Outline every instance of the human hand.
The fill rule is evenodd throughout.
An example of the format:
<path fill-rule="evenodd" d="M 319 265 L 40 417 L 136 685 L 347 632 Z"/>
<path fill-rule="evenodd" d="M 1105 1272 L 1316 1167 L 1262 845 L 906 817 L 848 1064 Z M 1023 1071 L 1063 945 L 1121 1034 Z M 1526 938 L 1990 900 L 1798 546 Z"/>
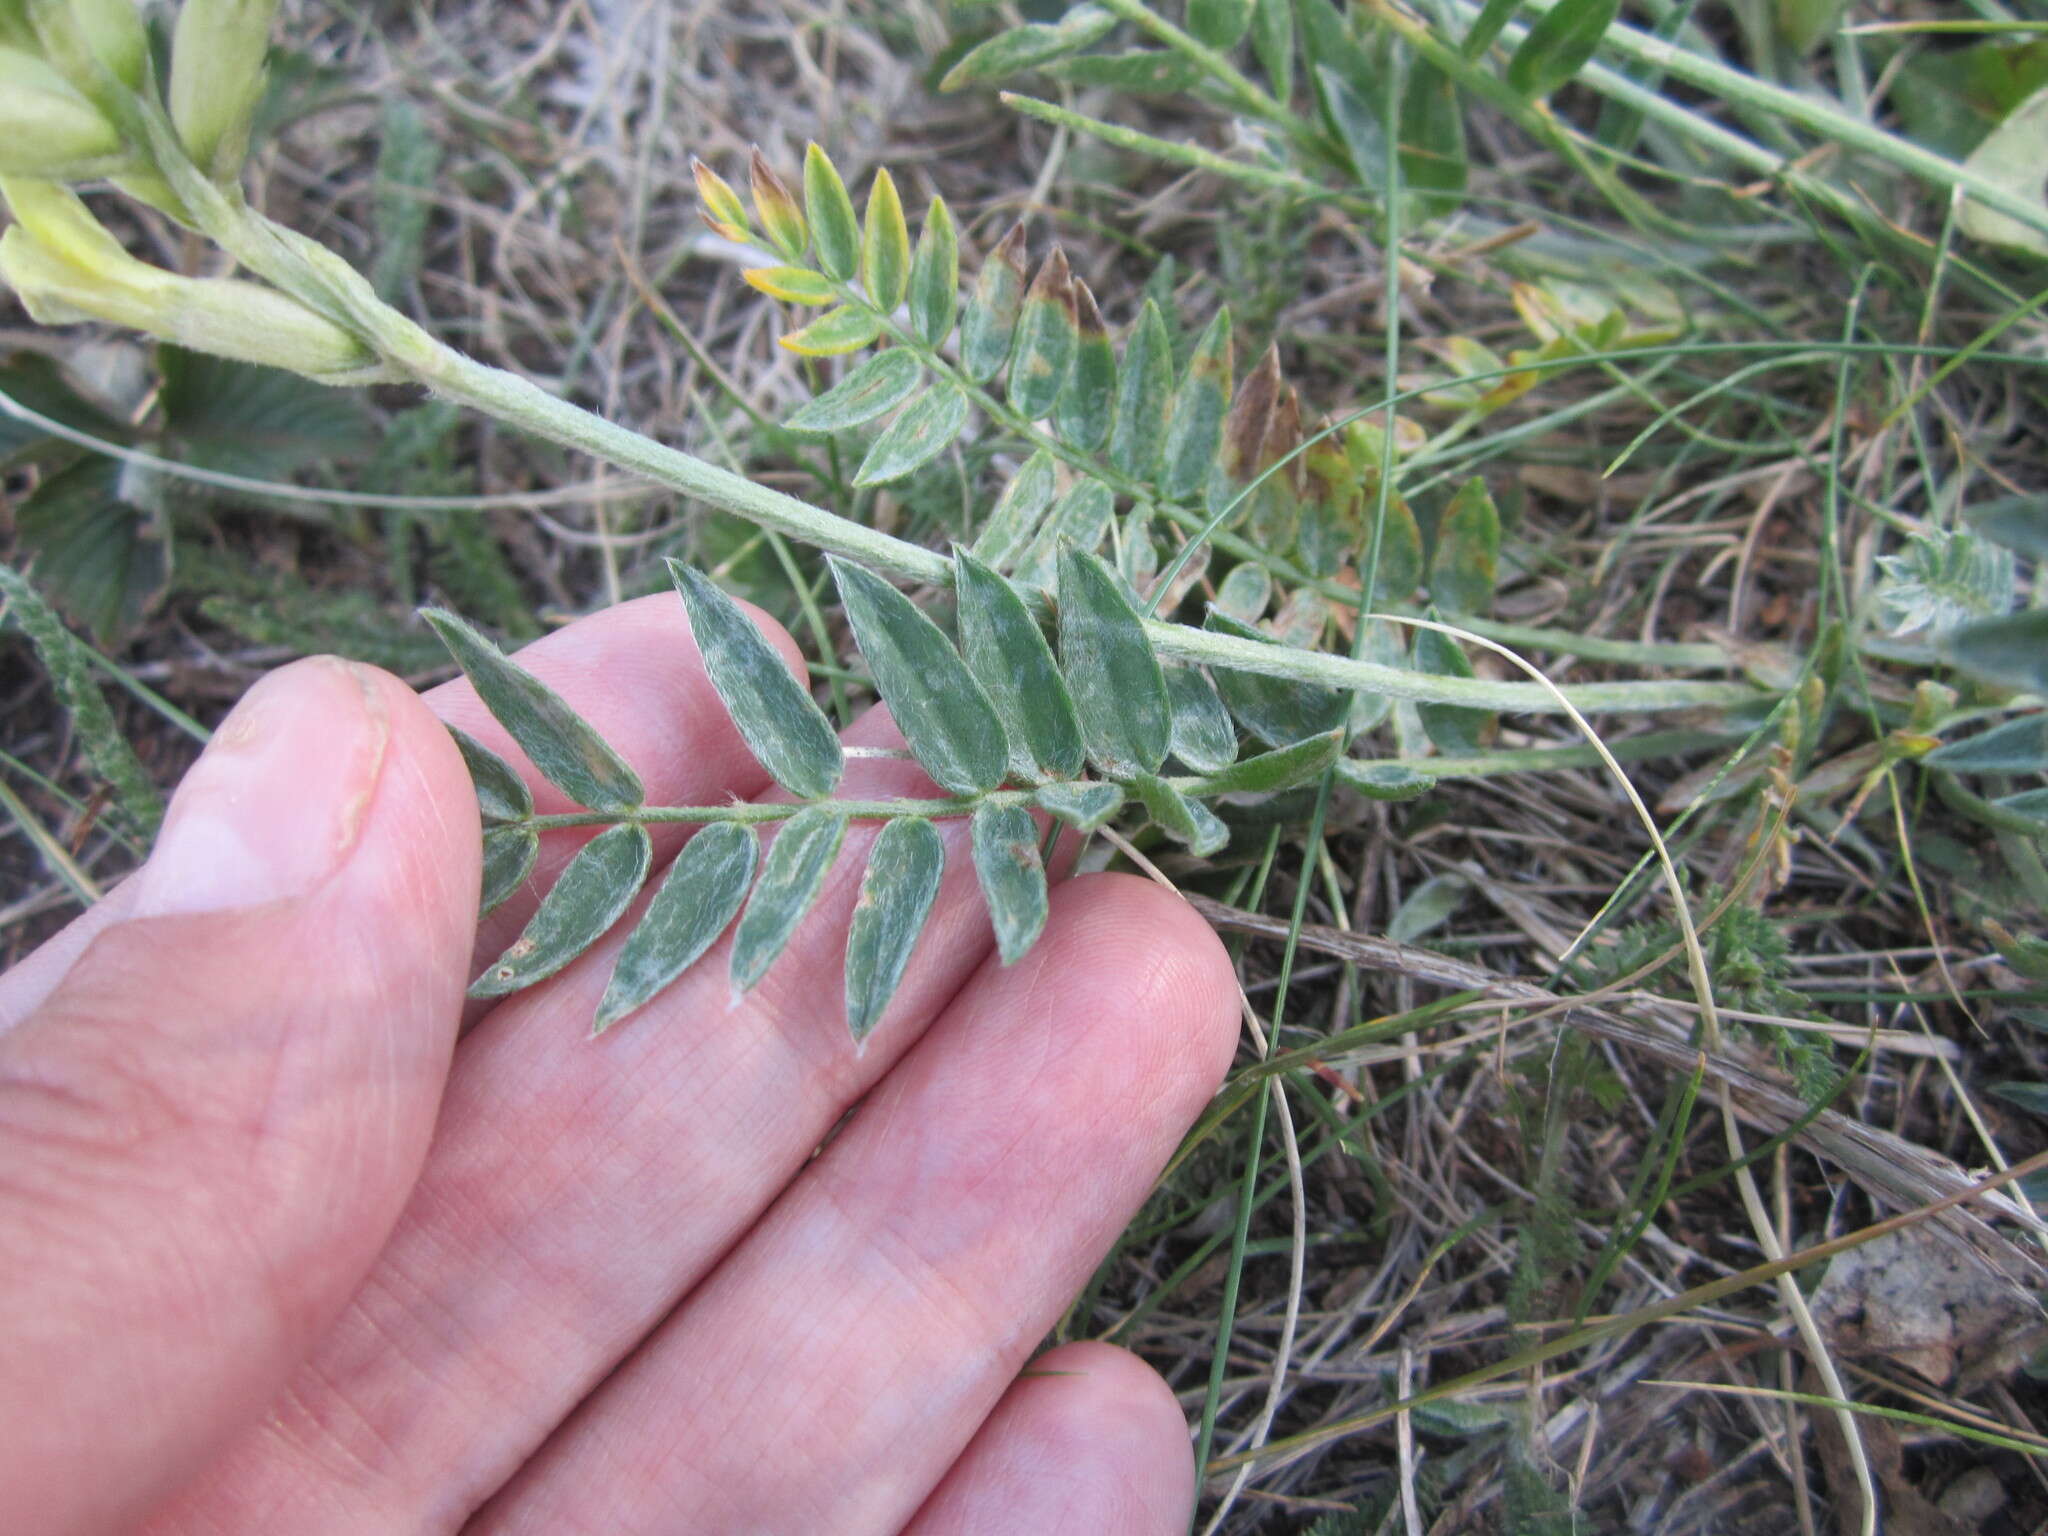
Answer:
<path fill-rule="evenodd" d="M 1237 1014 L 1232 972 L 1214 935 L 1169 892 L 1119 876 L 1056 885 L 1044 938 L 1012 968 L 996 965 L 958 823 L 942 824 L 956 859 L 900 991 L 863 1055 L 850 1050 L 840 1016 L 839 961 L 862 860 L 850 849 L 781 963 L 736 1003 L 717 954 L 601 1040 L 583 1039 L 620 933 L 552 980 L 496 1005 L 458 1045 L 479 875 L 474 794 L 439 716 L 523 763 L 463 682 L 419 698 L 386 674 L 315 660 L 266 677 L 237 708 L 179 791 L 157 850 L 141 872 L 0 981 L 0 1472 L 10 1527 L 27 1532 L 673 1532 L 1164 1533 L 1184 1530 L 1194 1487 L 1185 1423 L 1167 1386 L 1135 1358 L 1101 1345 L 1065 1346 L 1017 1373 L 1124 1225 L 1229 1063 Z M 520 657 L 621 749 L 662 803 L 768 791 L 701 670 L 678 604 L 668 596 L 626 604 L 546 638 Z M 849 764 L 847 796 L 916 792 L 913 764 L 865 759 Z M 532 910 L 532 886 L 490 920 L 477 951 L 493 957 Z M 889 741 L 887 719 L 870 716 L 848 739 Z M 567 860 L 567 842 L 544 850 L 538 885 Z M 567 807 L 534 775 L 541 810 Z"/>

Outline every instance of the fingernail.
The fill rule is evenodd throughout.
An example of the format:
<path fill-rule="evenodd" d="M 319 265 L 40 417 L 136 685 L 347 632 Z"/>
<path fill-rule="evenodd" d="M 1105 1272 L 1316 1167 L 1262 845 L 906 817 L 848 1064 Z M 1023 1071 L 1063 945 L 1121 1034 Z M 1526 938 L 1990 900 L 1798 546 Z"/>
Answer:
<path fill-rule="evenodd" d="M 186 914 L 261 904 L 305 894 L 340 868 L 354 848 L 379 777 L 390 729 L 373 682 L 363 668 L 332 658 L 317 658 L 290 666 L 259 681 L 228 716 L 178 788 L 154 850 L 139 874 L 135 916 Z"/>

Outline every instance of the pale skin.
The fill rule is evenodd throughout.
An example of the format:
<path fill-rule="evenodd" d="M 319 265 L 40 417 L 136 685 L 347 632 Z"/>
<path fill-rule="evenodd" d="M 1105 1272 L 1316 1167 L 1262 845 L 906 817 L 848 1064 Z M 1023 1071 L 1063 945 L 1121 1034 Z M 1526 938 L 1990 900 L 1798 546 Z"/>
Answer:
<path fill-rule="evenodd" d="M 532 887 L 474 935 L 478 864 L 474 798 L 444 719 L 524 764 L 463 683 L 420 696 L 381 672 L 312 660 L 259 682 L 180 789 L 152 863 L 0 981 L 0 1471 L 11 1523 L 39 1533 L 758 1532 L 964 1536 L 1183 1532 L 1195 1493 L 1187 1424 L 1166 1383 L 1130 1354 L 1092 1343 L 1032 1355 L 1133 1213 L 1231 1060 L 1237 1005 L 1230 964 L 1210 930 L 1170 892 L 1118 875 L 1057 883 L 1045 936 L 1016 966 L 999 967 L 956 821 L 945 885 L 902 988 L 863 1054 L 844 1035 L 838 970 L 866 832 L 857 828 L 824 896 L 768 978 L 734 1002 L 722 944 L 644 1012 L 593 1043 L 585 1035 L 620 932 L 552 980 L 465 1018 L 464 984 L 531 913 Z M 634 763 L 656 804 L 703 804 L 770 792 L 703 674 L 673 596 L 626 604 L 545 638 L 522 657 Z M 849 764 L 849 798 L 922 792 L 913 765 L 883 758 Z M 551 879 L 576 843 L 557 834 L 536 878 Z M 849 742 L 890 742 L 880 717 L 855 724 Z M 535 778 L 542 812 L 570 808 Z"/>

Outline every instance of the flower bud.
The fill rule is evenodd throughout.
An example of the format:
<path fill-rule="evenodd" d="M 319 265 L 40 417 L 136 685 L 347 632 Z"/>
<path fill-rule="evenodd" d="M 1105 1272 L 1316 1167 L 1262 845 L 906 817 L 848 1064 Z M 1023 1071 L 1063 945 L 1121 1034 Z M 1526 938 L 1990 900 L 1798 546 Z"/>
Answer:
<path fill-rule="evenodd" d="M 80 179 L 106 173 L 123 159 L 123 145 L 114 127 L 52 67 L 35 55 L 0 44 L 0 175 L 31 175 L 61 180 Z"/>
<path fill-rule="evenodd" d="M 191 159 L 212 179 L 223 182 L 237 176 L 246 153 L 251 119 L 265 88 L 265 63 L 277 0 L 186 0 L 178 15 L 173 38 L 168 104 L 172 120 Z"/>
<path fill-rule="evenodd" d="M 349 382 L 377 370 L 377 357 L 353 335 L 285 294 L 244 280 L 187 278 L 149 265 L 129 255 L 69 189 L 50 183 L 9 178 L 0 184 L 18 222 L 0 237 L 0 273 L 35 320 L 49 325 L 98 319 L 141 331 L 194 350 L 289 370 L 329 382 Z"/>

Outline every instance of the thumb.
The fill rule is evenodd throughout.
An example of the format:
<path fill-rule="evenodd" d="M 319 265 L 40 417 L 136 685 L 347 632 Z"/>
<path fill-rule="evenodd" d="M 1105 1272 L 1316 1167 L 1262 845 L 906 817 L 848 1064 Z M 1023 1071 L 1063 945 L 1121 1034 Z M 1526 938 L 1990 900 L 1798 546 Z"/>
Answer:
<path fill-rule="evenodd" d="M 424 1154 L 458 1022 L 479 880 L 474 801 L 457 752 L 427 708 L 395 678 L 328 658 L 300 663 L 261 680 L 234 710 L 178 790 L 154 854 L 132 881 L 126 912 L 91 938 L 46 1000 L 0 1041 L 0 1355 L 0 1480 L 22 1529 L 56 1533 L 124 1527 L 260 1410 L 359 1282 L 400 1210 Z"/>

